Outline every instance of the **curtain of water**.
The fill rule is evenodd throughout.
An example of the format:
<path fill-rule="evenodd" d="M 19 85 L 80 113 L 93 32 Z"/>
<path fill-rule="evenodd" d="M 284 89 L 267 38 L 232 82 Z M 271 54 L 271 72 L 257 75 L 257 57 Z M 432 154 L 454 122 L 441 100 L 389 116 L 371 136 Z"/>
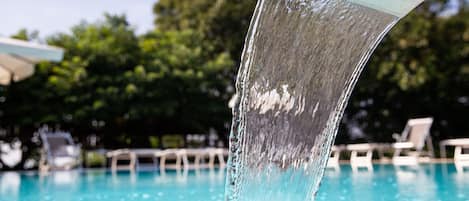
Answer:
<path fill-rule="evenodd" d="M 343 110 L 357 79 L 370 55 L 383 36 L 400 19 L 395 15 L 345 0 L 259 0 L 246 43 L 237 82 L 238 98 L 234 112 L 234 117 L 230 141 L 230 159 L 226 190 L 226 201 L 305 201 L 314 200 L 314 196 L 318 189 Z"/>

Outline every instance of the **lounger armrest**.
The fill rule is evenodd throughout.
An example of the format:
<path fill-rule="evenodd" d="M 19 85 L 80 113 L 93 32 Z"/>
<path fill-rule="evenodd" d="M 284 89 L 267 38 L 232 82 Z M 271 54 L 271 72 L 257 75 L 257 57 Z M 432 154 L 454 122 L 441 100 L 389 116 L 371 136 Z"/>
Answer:
<path fill-rule="evenodd" d="M 397 142 L 399 143 L 394 143 L 393 146 L 393 148 L 398 149 L 406 149 L 413 148 L 415 147 L 413 143 L 411 142 Z"/>
<path fill-rule="evenodd" d="M 393 133 L 392 136 L 393 139 L 397 142 L 401 141 L 401 134 L 395 133 Z"/>

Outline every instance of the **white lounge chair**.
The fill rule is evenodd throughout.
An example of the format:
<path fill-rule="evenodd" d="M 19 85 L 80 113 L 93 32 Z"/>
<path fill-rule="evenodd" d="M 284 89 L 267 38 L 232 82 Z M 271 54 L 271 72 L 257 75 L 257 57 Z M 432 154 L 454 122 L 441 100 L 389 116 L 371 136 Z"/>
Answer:
<path fill-rule="evenodd" d="M 193 156 L 195 157 L 194 164 L 195 169 L 199 169 L 204 168 L 214 169 L 216 165 L 215 163 L 217 158 L 218 160 L 218 166 L 223 169 L 226 165 L 225 158 L 228 154 L 228 150 L 227 149 L 219 148 L 206 148 L 204 149 L 191 149 L 187 150 L 188 156 Z M 207 163 L 203 163 L 203 159 L 208 159 Z"/>
<path fill-rule="evenodd" d="M 64 132 L 54 132 L 40 131 L 39 133 L 42 140 L 43 146 L 43 151 L 41 155 L 41 159 L 39 167 L 41 171 L 54 170 L 68 170 L 76 167 L 80 165 L 80 147 L 75 144 L 72 138 L 70 133 Z"/>
<path fill-rule="evenodd" d="M 410 119 L 407 124 L 401 135 L 396 134 L 392 135 L 396 138 L 397 142 L 392 145 L 395 150 L 393 157 L 393 163 L 396 165 L 414 165 L 418 164 L 420 157 L 425 154 L 430 157 L 433 157 L 433 147 L 431 138 L 430 134 L 430 130 L 433 122 L 433 118 L 422 118 L 418 119 Z M 427 147 L 427 151 L 424 151 L 425 146 Z"/>
<path fill-rule="evenodd" d="M 148 159 L 152 159 L 152 165 L 156 170 L 157 159 L 162 151 L 159 149 L 155 149 L 150 148 L 146 149 L 120 149 L 112 151 L 107 152 L 106 155 L 109 158 L 111 158 L 111 171 L 122 170 L 128 170 L 132 171 L 138 169 L 142 167 L 142 163 L 139 159 L 145 158 Z M 118 164 L 119 161 L 128 161 L 128 164 Z"/>
<path fill-rule="evenodd" d="M 11 143 L 0 142 L 0 161 L 1 161 L 0 165 L 2 164 L 10 168 L 12 168 L 16 166 L 21 162 L 23 153 L 22 150 L 22 146 L 20 141 L 18 141 Z"/>
<path fill-rule="evenodd" d="M 339 162 L 341 151 L 341 150 L 339 146 L 333 146 L 331 149 L 331 154 L 328 160 L 327 164 L 327 168 L 338 169 L 340 165 Z"/>
<path fill-rule="evenodd" d="M 468 149 L 469 149 L 469 145 L 465 145 L 461 146 L 457 146 L 455 147 L 454 160 L 456 167 L 458 171 L 463 171 L 465 167 L 469 167 L 469 153 L 466 153 Z M 465 151 L 466 149 L 466 152 Z"/>
<path fill-rule="evenodd" d="M 229 150 L 224 148 L 212 148 L 211 150 L 210 148 L 209 162 L 209 166 L 212 170 L 215 166 L 215 158 L 218 158 L 219 163 L 219 167 L 222 168 L 226 167 L 225 157 L 228 157 L 229 153 Z"/>
<path fill-rule="evenodd" d="M 212 168 L 215 166 L 213 166 L 214 162 L 211 162 L 215 160 L 211 158 L 214 158 L 215 154 L 214 154 L 212 149 L 208 148 L 206 149 L 189 149 L 188 152 L 188 156 L 190 157 L 194 157 L 194 168 L 197 170 L 207 167 Z M 206 158 L 209 158 L 210 163 L 204 163 Z"/>
<path fill-rule="evenodd" d="M 124 170 L 135 171 L 137 162 L 137 158 L 136 153 L 128 149 L 120 149 L 118 150 L 111 151 L 107 153 L 106 152 L 106 156 L 111 159 L 111 169 L 113 172 L 119 170 Z M 118 163 L 118 162 L 123 160 L 128 161 L 128 164 L 123 165 Z"/>
<path fill-rule="evenodd" d="M 446 152 L 446 148 L 449 146 L 453 146 L 455 147 L 454 152 L 454 160 L 456 168 L 458 172 L 463 172 L 464 168 L 469 167 L 469 154 L 464 151 L 469 149 L 469 138 L 460 138 L 458 139 L 452 139 L 444 140 L 440 142 L 440 155 L 442 159 L 446 159 L 447 157 Z"/>
<path fill-rule="evenodd" d="M 419 119 L 409 119 L 405 128 L 401 134 L 393 134 L 393 136 L 397 142 L 391 145 L 387 144 L 368 143 L 347 145 L 347 150 L 351 151 L 351 165 L 354 166 L 369 167 L 372 162 L 373 154 L 373 150 L 377 150 L 380 154 L 380 157 L 384 157 L 382 151 L 391 148 L 395 150 L 393 157 L 393 163 L 396 165 L 413 165 L 417 164 L 420 156 L 424 154 L 423 150 L 426 144 L 428 150 L 426 154 L 431 157 L 433 157 L 433 147 L 430 135 L 429 135 L 431 126 L 434 118 L 421 118 Z"/>
<path fill-rule="evenodd" d="M 351 151 L 351 155 L 350 162 L 353 170 L 354 169 L 355 170 L 360 167 L 364 167 L 370 169 L 372 169 L 372 164 L 373 150 L 376 146 L 373 144 L 363 143 L 365 144 L 355 144 L 347 145 L 346 149 L 350 151 Z"/>
<path fill-rule="evenodd" d="M 187 151 L 186 149 L 169 149 L 155 153 L 155 157 L 161 158 L 160 159 L 160 170 L 173 169 L 179 170 L 183 169 L 185 170 L 189 169 L 189 162 L 188 158 Z M 166 165 L 168 159 L 174 159 L 176 160 L 174 164 Z"/>
<path fill-rule="evenodd" d="M 446 151 L 446 147 L 450 146 L 454 146 L 454 147 L 459 149 L 456 150 L 455 148 L 455 155 L 454 153 L 455 159 L 456 160 L 460 158 L 456 158 L 456 156 L 460 157 L 462 153 L 463 155 L 463 148 L 465 148 L 469 147 L 469 138 L 460 138 L 458 139 L 452 139 L 444 140 L 440 142 L 440 155 L 443 159 L 447 158 Z"/>

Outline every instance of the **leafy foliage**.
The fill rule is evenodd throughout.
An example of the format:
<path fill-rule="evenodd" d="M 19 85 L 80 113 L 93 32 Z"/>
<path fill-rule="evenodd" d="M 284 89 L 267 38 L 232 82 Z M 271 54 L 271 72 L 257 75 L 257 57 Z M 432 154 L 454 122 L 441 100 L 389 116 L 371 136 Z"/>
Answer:
<path fill-rule="evenodd" d="M 148 142 L 145 136 L 149 134 L 182 133 L 206 133 L 212 127 L 224 133 L 230 114 L 226 106 L 231 91 L 229 73 L 233 64 L 228 53 L 213 53 L 214 45 L 203 42 L 201 34 L 191 30 L 179 31 L 155 31 L 142 36 L 137 36 L 126 20 L 125 16 L 116 16 L 106 15 L 104 21 L 90 24 L 86 23 L 73 27 L 71 34 L 59 34 L 51 37 L 46 41 L 50 44 L 62 47 L 66 50 L 64 61 L 59 63 L 51 63 L 45 62 L 38 65 L 36 75 L 27 80 L 12 85 L 6 88 L 2 95 L 7 100 L 0 104 L 1 117 L 1 126 L 12 131 L 16 128 L 37 127 L 41 124 L 58 125 L 72 130 L 84 140 L 86 136 L 95 132 L 105 138 L 106 146 L 112 147 L 122 145 L 145 146 Z M 31 132 L 32 129 L 21 131 L 17 133 Z M 19 35 L 26 35 L 23 30 Z"/>
<path fill-rule="evenodd" d="M 346 113 L 345 123 L 349 129 L 343 129 L 344 133 L 358 127 L 363 130 L 367 141 L 392 141 L 391 134 L 402 130 L 408 118 L 431 116 L 435 118 L 432 133 L 435 140 L 467 136 L 469 131 L 467 120 L 469 112 L 469 75 L 467 71 L 469 63 L 469 41 L 467 35 L 469 28 L 469 12 L 463 7 L 457 14 L 447 17 L 440 16 L 441 11 L 429 12 L 429 3 L 424 5 L 401 21 L 388 35 L 372 57 L 359 83 Z M 347 136 L 343 133 L 341 141 L 345 142 Z"/>
<path fill-rule="evenodd" d="M 251 17 L 254 11 L 257 0 L 167 0 L 160 0 L 154 7 L 154 12 L 157 17 L 155 23 L 157 29 L 164 30 L 194 30 L 203 35 L 204 39 L 214 45 L 216 52 L 229 52 L 233 60 L 238 62 L 243 48 L 245 35 L 248 29 Z"/>
<path fill-rule="evenodd" d="M 469 19 L 467 5 L 467 1 L 459 1 L 459 7 L 455 8 L 448 1 L 440 0 L 427 1 L 415 11 L 400 22 L 385 39 L 373 56 L 359 82 L 348 107 L 346 113 L 338 139 L 338 143 L 350 143 L 350 140 L 381 141 L 392 141 L 391 134 L 402 130 L 408 118 L 427 116 L 435 116 L 435 124 L 433 128 L 433 134 L 436 139 L 440 139 L 467 135 L 469 131 L 466 120 L 469 113 L 468 80 L 468 43 L 467 36 Z M 206 38 L 214 44 L 229 44 L 224 46 L 230 49 L 235 63 L 239 64 L 239 56 L 247 26 L 256 2 L 252 0 L 243 1 L 231 0 L 224 0 L 212 1 L 207 0 L 185 1 L 160 0 L 153 9 L 157 16 L 156 25 L 160 28 L 178 30 L 193 29 L 203 33 Z M 448 11 L 454 12 L 457 14 L 445 16 Z"/>
<path fill-rule="evenodd" d="M 82 23 L 72 28 L 70 34 L 58 34 L 48 38 L 47 43 L 65 48 L 66 52 L 64 61 L 59 63 L 42 62 L 38 65 L 34 76 L 24 81 L 0 88 L 0 128 L 4 128 L 7 132 L 0 131 L 0 137 L 18 137 L 27 142 L 36 128 L 45 123 L 70 130 L 84 142 L 89 135 L 95 134 L 102 137 L 102 145 L 108 148 L 123 146 L 152 146 L 148 136 L 159 136 L 170 133 L 205 133 L 213 127 L 221 134 L 227 134 L 231 116 L 226 104 L 234 92 L 233 83 L 251 16 L 256 4 L 256 0 L 159 0 L 154 7 L 156 29 L 142 36 L 137 35 L 124 16 L 105 15 L 104 20 L 96 23 Z M 436 121 L 432 132 L 436 140 L 469 134 L 467 119 L 469 112 L 469 12 L 466 5 L 460 4 L 454 15 L 443 15 L 447 10 L 445 1 L 429 1 L 403 20 L 384 40 L 369 63 L 354 93 L 346 113 L 338 143 L 347 143 L 360 137 L 367 141 L 390 141 L 392 132 L 401 130 L 408 118 L 423 116 L 434 116 Z M 27 40 L 37 40 L 37 33 L 22 30 L 13 37 Z"/>

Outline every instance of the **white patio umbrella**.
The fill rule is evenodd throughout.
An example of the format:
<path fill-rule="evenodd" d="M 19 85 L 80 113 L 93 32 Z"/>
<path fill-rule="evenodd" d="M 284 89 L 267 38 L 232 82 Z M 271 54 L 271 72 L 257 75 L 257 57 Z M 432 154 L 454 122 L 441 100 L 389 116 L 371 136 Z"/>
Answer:
<path fill-rule="evenodd" d="M 20 81 L 34 74 L 34 65 L 40 61 L 46 60 L 51 61 L 61 61 L 64 53 L 63 49 L 55 47 L 44 45 L 37 44 L 25 41 L 7 38 L 0 38 L 0 85 L 9 85 L 11 81 Z"/>

